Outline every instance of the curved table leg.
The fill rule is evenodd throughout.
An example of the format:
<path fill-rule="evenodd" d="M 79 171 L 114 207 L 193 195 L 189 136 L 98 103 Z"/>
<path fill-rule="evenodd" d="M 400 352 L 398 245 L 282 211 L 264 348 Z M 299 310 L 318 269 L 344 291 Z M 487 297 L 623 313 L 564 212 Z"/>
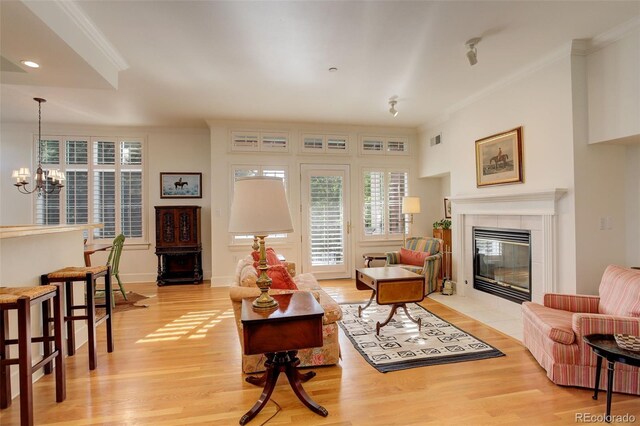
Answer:
<path fill-rule="evenodd" d="M 239 425 L 244 425 L 254 418 L 264 407 L 268 401 L 276 385 L 278 377 L 280 373 L 280 369 L 272 364 L 270 364 L 265 374 L 266 378 L 266 383 L 262 393 L 258 400 L 254 405 L 247 413 L 243 415 L 239 421 Z"/>
<path fill-rule="evenodd" d="M 377 322 L 376 325 L 376 335 L 379 335 L 379 332 L 381 328 L 388 324 L 394 315 L 396 311 L 399 306 L 398 304 L 393 304 L 389 314 L 387 318 L 383 323 Z"/>
<path fill-rule="evenodd" d="M 421 318 L 415 319 L 411 316 L 406 307 L 406 304 L 402 303 L 404 304 L 401 305 L 406 315 L 410 320 L 418 325 L 418 329 L 420 332 L 421 328 Z"/>
<path fill-rule="evenodd" d="M 361 317 L 361 313 L 370 306 L 376 294 L 376 292 L 377 291 L 373 290 L 370 298 L 366 305 L 364 307 L 360 306 L 358 306 L 358 317 Z"/>
<path fill-rule="evenodd" d="M 290 384 L 294 392 L 300 401 L 312 411 L 324 417 L 328 416 L 328 411 L 311 399 L 302 386 L 300 379 L 301 376 L 308 376 L 308 373 L 303 375 L 299 373 L 296 367 L 300 363 L 299 359 L 295 355 L 297 351 L 290 355 L 293 357 L 291 361 L 285 365 L 285 371 Z"/>
<path fill-rule="evenodd" d="M 264 386 L 267 380 L 268 376 L 268 372 L 271 365 L 273 365 L 273 361 L 276 353 L 267 353 L 266 356 L 265 366 L 266 370 L 261 376 L 250 376 L 245 378 L 245 381 L 256 386 Z"/>

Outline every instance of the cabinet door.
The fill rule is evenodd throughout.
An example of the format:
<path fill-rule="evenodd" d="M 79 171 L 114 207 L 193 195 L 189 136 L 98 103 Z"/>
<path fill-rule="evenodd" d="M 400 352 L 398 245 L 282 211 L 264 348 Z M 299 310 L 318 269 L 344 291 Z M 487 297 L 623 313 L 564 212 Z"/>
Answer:
<path fill-rule="evenodd" d="M 192 208 L 180 208 L 175 211 L 177 240 L 179 245 L 196 245 L 198 240 L 197 235 L 196 209 Z"/>
<path fill-rule="evenodd" d="M 175 213 L 173 209 L 158 209 L 156 213 L 158 231 L 157 233 L 158 241 L 156 241 L 158 246 L 167 247 L 175 246 L 177 243 Z"/>

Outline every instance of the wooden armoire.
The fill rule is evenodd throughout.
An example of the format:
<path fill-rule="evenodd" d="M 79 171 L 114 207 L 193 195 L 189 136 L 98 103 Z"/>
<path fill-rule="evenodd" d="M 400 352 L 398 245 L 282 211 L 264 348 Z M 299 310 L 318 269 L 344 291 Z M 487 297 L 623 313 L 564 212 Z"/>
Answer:
<path fill-rule="evenodd" d="M 155 253 L 158 258 L 157 285 L 161 286 L 167 284 L 192 283 L 201 283 L 203 278 L 202 263 L 201 224 L 201 207 L 193 205 L 185 205 L 181 206 L 155 206 L 156 240 L 156 248 Z"/>

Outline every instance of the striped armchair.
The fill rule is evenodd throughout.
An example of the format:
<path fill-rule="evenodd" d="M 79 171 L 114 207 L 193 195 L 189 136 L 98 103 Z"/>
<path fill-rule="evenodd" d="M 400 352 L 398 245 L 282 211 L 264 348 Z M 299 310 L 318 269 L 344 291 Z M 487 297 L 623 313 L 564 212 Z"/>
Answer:
<path fill-rule="evenodd" d="M 544 294 L 544 305 L 530 302 L 523 303 L 522 308 L 524 332 L 523 339 L 525 345 L 534 357 L 545 370 L 550 380 L 559 385 L 593 388 L 595 383 L 596 365 L 596 356 L 587 344 L 583 342 L 583 336 L 593 334 L 625 334 L 640 335 L 640 271 L 611 265 L 604 272 L 599 289 L 599 296 L 550 294 Z M 640 368 L 618 363 L 615 367 L 614 391 L 624 393 L 640 395 Z M 606 374 L 602 374 L 599 387 L 606 388 Z"/>
<path fill-rule="evenodd" d="M 438 286 L 438 278 L 440 269 L 442 262 L 442 254 L 443 240 L 437 238 L 425 237 L 412 237 L 407 239 L 404 248 L 410 250 L 432 253 L 425 260 L 423 265 L 419 266 L 400 263 L 400 251 L 390 252 L 386 253 L 386 266 L 402 267 L 412 272 L 425 276 L 425 295 L 434 292 Z"/>

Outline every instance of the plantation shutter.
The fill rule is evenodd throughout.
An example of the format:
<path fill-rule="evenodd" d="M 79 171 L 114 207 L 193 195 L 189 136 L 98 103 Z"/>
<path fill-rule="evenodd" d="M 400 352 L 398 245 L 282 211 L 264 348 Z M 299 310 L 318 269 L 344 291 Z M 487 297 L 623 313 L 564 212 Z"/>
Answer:
<path fill-rule="evenodd" d="M 363 216 L 364 222 L 364 231 L 366 236 L 384 235 L 385 231 L 385 221 L 384 208 L 385 202 L 384 173 L 377 171 L 366 171 L 364 177 L 364 212 Z"/>
<path fill-rule="evenodd" d="M 120 142 L 120 161 L 121 165 L 120 180 L 120 231 L 128 238 L 143 237 L 143 175 L 141 167 L 143 163 L 143 155 L 142 142 L 134 140 L 125 140 Z"/>
<path fill-rule="evenodd" d="M 93 143 L 93 162 L 94 166 L 93 179 L 93 221 L 104 225 L 103 229 L 98 228 L 94 229 L 94 238 L 115 238 L 116 234 L 116 174 L 115 170 L 116 150 L 116 141 L 96 140 Z"/>
<path fill-rule="evenodd" d="M 309 212 L 310 220 L 311 262 L 312 266 L 327 265 L 335 265 L 344 263 L 344 236 L 342 231 L 343 227 L 343 176 L 310 176 L 310 199 Z"/>
<path fill-rule="evenodd" d="M 288 139 L 286 135 L 282 134 L 262 134 L 261 141 L 261 151 L 277 151 L 284 152 L 288 151 Z"/>
<path fill-rule="evenodd" d="M 60 194 L 47 194 L 46 192 L 52 190 L 51 184 L 48 180 L 43 187 L 45 191 L 36 197 L 36 223 L 40 225 L 57 225 L 61 223 L 60 204 Z M 56 169 L 60 169 L 60 140 L 51 138 L 45 138 L 40 141 L 36 140 L 36 155 L 40 155 L 42 165 L 46 175 L 49 168 Z M 33 189 L 36 178 L 37 166 L 32 169 L 31 183 L 28 188 Z"/>
<path fill-rule="evenodd" d="M 392 235 L 403 234 L 405 222 L 402 212 L 402 198 L 407 195 L 408 175 L 406 172 L 388 172 L 388 202 L 389 234 Z"/>
<path fill-rule="evenodd" d="M 66 179 L 64 191 L 66 198 L 66 224 L 85 224 L 89 222 L 89 188 L 88 183 L 89 179 L 88 166 L 88 140 L 71 140 L 67 139 L 65 142 L 65 167 Z M 87 237 L 87 232 L 85 231 L 85 237 Z"/>

